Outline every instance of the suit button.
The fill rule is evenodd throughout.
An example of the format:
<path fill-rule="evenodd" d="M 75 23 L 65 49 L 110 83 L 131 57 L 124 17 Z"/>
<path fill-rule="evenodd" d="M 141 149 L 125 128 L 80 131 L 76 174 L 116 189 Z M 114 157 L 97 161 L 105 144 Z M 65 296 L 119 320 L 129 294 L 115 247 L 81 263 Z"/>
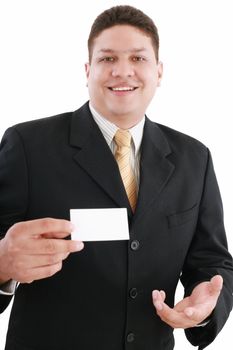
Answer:
<path fill-rule="evenodd" d="M 135 251 L 138 250 L 140 245 L 138 240 L 133 240 L 131 243 L 131 249 Z"/>
<path fill-rule="evenodd" d="M 132 299 L 135 299 L 137 297 L 138 293 L 136 288 L 132 288 L 129 293 L 129 294 Z"/>
<path fill-rule="evenodd" d="M 127 336 L 127 341 L 128 343 L 132 343 L 135 339 L 135 337 L 134 333 L 129 333 Z"/>

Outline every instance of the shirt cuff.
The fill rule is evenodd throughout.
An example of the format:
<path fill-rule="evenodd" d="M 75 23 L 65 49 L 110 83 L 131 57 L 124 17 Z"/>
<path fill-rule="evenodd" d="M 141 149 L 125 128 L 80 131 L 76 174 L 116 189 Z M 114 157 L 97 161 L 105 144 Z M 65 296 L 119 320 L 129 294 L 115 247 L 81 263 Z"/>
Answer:
<path fill-rule="evenodd" d="M 19 282 L 17 282 L 13 280 L 9 280 L 9 281 L 1 285 L 0 286 L 0 295 L 6 295 L 11 296 L 12 294 L 12 297 L 15 293 L 18 283 Z"/>
<path fill-rule="evenodd" d="M 210 321 L 211 320 L 206 320 L 208 321 L 195 325 L 195 327 L 205 327 Z"/>

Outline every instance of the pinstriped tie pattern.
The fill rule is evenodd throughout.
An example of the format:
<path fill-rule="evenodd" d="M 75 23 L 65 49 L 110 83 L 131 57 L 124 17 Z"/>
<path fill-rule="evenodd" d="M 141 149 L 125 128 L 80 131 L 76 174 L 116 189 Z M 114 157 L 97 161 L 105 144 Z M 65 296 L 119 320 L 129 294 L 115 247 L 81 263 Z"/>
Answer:
<path fill-rule="evenodd" d="M 131 207 L 134 213 L 135 209 L 137 200 L 137 190 L 135 178 L 133 171 L 130 164 L 130 158 L 131 136 L 128 130 L 118 129 L 114 137 L 115 142 L 117 147 L 115 154 L 115 158 L 118 164 L 120 173 L 124 184 L 125 188 Z"/>

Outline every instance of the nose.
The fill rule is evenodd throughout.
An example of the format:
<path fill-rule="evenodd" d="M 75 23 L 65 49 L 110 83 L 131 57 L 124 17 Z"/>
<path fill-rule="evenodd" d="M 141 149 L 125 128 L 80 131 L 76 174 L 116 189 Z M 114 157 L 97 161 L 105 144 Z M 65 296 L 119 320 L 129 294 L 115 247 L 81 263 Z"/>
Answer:
<path fill-rule="evenodd" d="M 130 62 L 126 61 L 120 61 L 120 60 L 116 62 L 115 63 L 112 70 L 112 76 L 116 78 L 117 77 L 131 77 L 135 75 L 134 68 L 132 64 Z"/>

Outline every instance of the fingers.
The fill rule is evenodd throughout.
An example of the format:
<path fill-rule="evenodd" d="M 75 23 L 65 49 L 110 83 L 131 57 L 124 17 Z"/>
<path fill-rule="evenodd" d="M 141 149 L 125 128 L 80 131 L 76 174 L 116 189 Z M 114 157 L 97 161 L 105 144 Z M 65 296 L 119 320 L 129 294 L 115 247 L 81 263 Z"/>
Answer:
<path fill-rule="evenodd" d="M 30 269 L 58 264 L 64 260 L 69 256 L 69 253 L 62 253 L 64 254 L 44 255 L 23 255 L 20 257 L 20 261 L 18 261 L 17 265 L 17 269 L 24 271 L 30 267 Z"/>
<path fill-rule="evenodd" d="M 162 301 L 164 301 L 166 297 L 166 295 L 164 291 L 162 290 L 161 289 L 160 294 Z"/>
<path fill-rule="evenodd" d="M 70 252 L 76 251 L 80 251 L 84 246 L 82 242 L 76 242 L 52 239 L 43 239 L 42 242 L 41 250 L 42 252 L 44 247 L 44 254 L 40 254 L 35 251 L 34 254 L 21 254 L 15 255 L 10 257 L 10 264 L 8 263 L 5 269 L 9 271 L 10 278 L 22 283 L 28 283 L 34 280 L 36 280 L 49 277 L 61 270 L 62 266 L 62 262 L 69 256 Z M 48 244 L 47 246 L 47 241 L 53 241 Z M 46 246 L 44 246 L 44 242 L 46 242 Z"/>
<path fill-rule="evenodd" d="M 156 290 L 152 292 L 153 303 L 156 309 L 158 316 L 165 322 L 174 328 L 181 328 L 185 329 L 188 328 L 193 327 L 202 322 L 211 314 L 215 307 L 220 293 L 223 285 L 223 280 L 220 275 L 216 275 L 208 282 L 203 282 L 196 286 L 191 296 L 185 298 L 175 305 L 174 308 L 171 308 L 164 302 L 165 298 L 165 294 L 162 290 L 160 292 Z"/>
<path fill-rule="evenodd" d="M 18 223 L 12 226 L 9 230 L 6 237 L 8 242 L 8 249 L 10 254 L 17 254 L 17 253 L 34 255 L 41 254 L 50 254 L 69 253 L 79 251 L 83 248 L 83 243 L 76 241 L 66 240 L 62 239 L 71 234 L 70 233 L 74 227 L 69 221 L 65 220 L 48 218 L 42 219 L 34 220 L 23 222 Z"/>
<path fill-rule="evenodd" d="M 215 294 L 220 294 L 221 291 L 223 286 L 223 279 L 221 275 L 216 275 L 210 280 L 210 284 L 211 288 L 210 292 L 214 294 L 217 293 Z"/>
<path fill-rule="evenodd" d="M 175 328 L 174 325 L 178 326 L 176 325 L 180 324 L 181 326 L 181 321 L 180 323 L 178 312 L 177 312 L 172 309 L 165 303 L 164 302 L 163 298 L 164 294 L 160 293 L 160 292 L 156 290 L 152 292 L 153 303 L 156 309 L 158 315 L 161 319 L 172 327 Z"/>
<path fill-rule="evenodd" d="M 184 329 L 189 328 L 195 326 L 198 322 L 195 320 L 190 318 L 182 312 L 178 312 L 178 311 L 174 309 L 169 307 L 163 300 L 162 302 L 162 297 L 160 293 L 154 293 L 153 291 L 153 303 L 156 309 L 157 314 L 161 319 L 163 321 L 169 325 L 173 328 L 182 328 Z"/>
<path fill-rule="evenodd" d="M 36 236 L 45 234 L 49 234 L 55 237 L 56 233 L 61 234 L 61 232 L 63 233 L 64 237 L 68 236 L 73 229 L 74 228 L 70 221 L 60 219 L 46 218 L 42 218 L 44 219 L 39 219 L 22 222 L 20 222 L 14 225 L 10 228 L 8 232 L 11 234 L 16 235 L 23 232 L 25 236 Z"/>
<path fill-rule="evenodd" d="M 47 218 L 17 223 L 10 228 L 5 236 L 1 241 L 0 254 L 0 275 L 3 276 L 5 281 L 11 279 L 15 280 L 22 283 L 26 282 L 28 283 L 33 280 L 48 277 L 59 271 L 62 267 L 62 261 L 67 258 L 70 253 L 81 251 L 84 246 L 83 242 L 63 239 L 75 228 L 68 220 L 62 220 Z"/>
<path fill-rule="evenodd" d="M 154 290 L 152 293 L 152 295 L 153 299 L 157 299 L 159 301 L 164 301 L 166 297 L 166 295 L 164 291 L 163 290 L 157 291 L 159 290 Z"/>
<path fill-rule="evenodd" d="M 166 297 L 166 295 L 164 291 L 163 290 L 159 291 L 158 290 L 154 290 L 152 293 L 152 297 L 154 305 L 155 305 L 156 309 L 161 310 L 162 308 L 163 303 Z"/>
<path fill-rule="evenodd" d="M 215 307 L 223 286 L 223 279 L 221 275 L 215 275 L 210 281 L 208 284 L 208 288 L 209 294 L 206 295 L 206 301 L 203 301 L 200 303 L 197 302 L 194 306 L 191 306 L 184 309 L 185 314 L 189 317 L 193 319 L 199 320 L 198 324 L 199 323 L 201 322 L 209 316 Z"/>
<path fill-rule="evenodd" d="M 21 283 L 30 283 L 36 280 L 38 280 L 50 277 L 57 273 L 58 272 L 62 269 L 62 263 L 61 261 L 57 263 L 52 265 L 40 267 L 38 267 L 31 269 L 25 271 L 23 276 L 22 277 Z"/>
<path fill-rule="evenodd" d="M 83 242 L 79 241 L 68 240 L 60 239 L 47 239 L 41 238 L 43 239 L 32 240 L 27 242 L 27 246 L 24 246 L 24 250 L 30 252 L 35 255 L 40 254 L 53 255 L 65 253 L 70 253 L 80 251 L 82 250 L 84 246 Z"/>

